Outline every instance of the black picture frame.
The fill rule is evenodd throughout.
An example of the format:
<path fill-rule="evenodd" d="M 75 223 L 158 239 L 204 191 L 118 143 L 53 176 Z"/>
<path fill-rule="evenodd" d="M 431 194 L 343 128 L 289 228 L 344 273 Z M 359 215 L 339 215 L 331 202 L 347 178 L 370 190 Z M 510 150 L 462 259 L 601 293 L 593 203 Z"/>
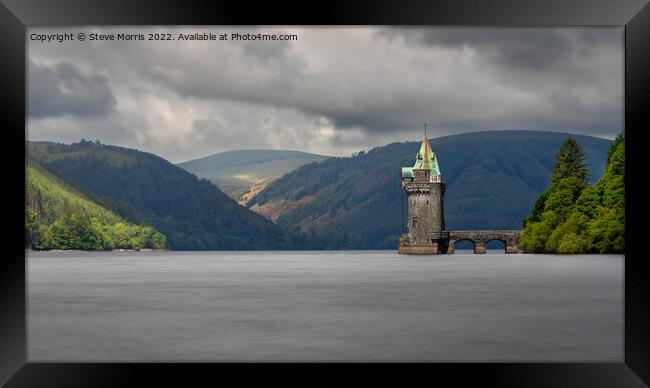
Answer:
<path fill-rule="evenodd" d="M 224 382 L 227 377 L 235 378 L 239 384 L 253 381 L 329 385 L 350 382 L 348 371 L 360 382 L 377 381 L 406 385 L 418 379 L 431 383 L 447 380 L 461 386 L 467 383 L 503 386 L 629 387 L 650 385 L 650 273 L 644 254 L 644 210 L 643 194 L 645 155 L 644 131 L 650 130 L 649 119 L 643 108 L 650 108 L 650 7 L 647 0 L 530 0 L 510 1 L 506 0 L 406 1 L 392 4 L 376 1 L 349 1 L 338 3 L 316 4 L 307 2 L 290 6 L 272 2 L 254 5 L 243 2 L 177 1 L 148 1 L 0 0 L 0 107 L 5 151 L 0 153 L 6 182 L 3 213 L 11 218 L 5 223 L 12 226 L 4 233 L 4 253 L 0 263 L 0 383 L 11 387 L 28 386 L 121 386 L 140 385 L 156 380 L 188 386 L 194 381 L 203 381 L 211 385 Z M 23 207 L 18 205 L 24 198 L 24 171 L 25 111 L 26 26 L 118 25 L 229 25 L 392 25 L 397 24 L 491 26 L 559 26 L 612 25 L 625 26 L 625 96 L 626 168 L 625 341 L 625 361 L 620 363 L 529 363 L 333 364 L 161 364 L 29 363 L 26 358 L 25 257 L 22 226 L 24 220 Z"/>

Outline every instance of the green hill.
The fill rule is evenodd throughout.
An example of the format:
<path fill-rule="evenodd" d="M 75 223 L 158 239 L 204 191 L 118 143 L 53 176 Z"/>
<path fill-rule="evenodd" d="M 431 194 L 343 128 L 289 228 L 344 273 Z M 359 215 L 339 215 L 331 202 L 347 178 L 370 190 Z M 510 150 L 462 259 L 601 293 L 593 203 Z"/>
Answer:
<path fill-rule="evenodd" d="M 201 178 L 205 178 L 215 183 L 221 190 L 237 199 L 253 185 L 258 184 L 271 178 L 277 178 L 306 164 L 317 162 L 327 159 L 327 156 L 312 154 L 298 151 L 276 150 L 238 150 L 219 153 L 205 157 L 191 160 L 177 165 Z"/>
<path fill-rule="evenodd" d="M 26 170 L 26 246 L 36 249 L 70 249 L 103 250 L 118 248 L 129 249 L 154 248 L 159 249 L 166 247 L 166 238 L 152 227 L 129 223 L 111 211 L 95 203 L 79 191 L 34 162 L 27 162 Z"/>
<path fill-rule="evenodd" d="M 316 164 L 301 167 L 269 185 L 248 204 L 251 209 L 261 213 L 273 220 L 288 233 L 296 236 L 297 247 L 309 249 L 395 249 L 398 235 L 402 232 L 400 211 L 402 194 L 400 182 L 400 167 L 413 165 L 420 142 L 392 143 L 349 158 L 331 158 Z M 562 133 L 523 131 L 497 131 L 462 134 L 432 139 L 431 145 L 438 158 L 443 178 L 447 185 L 445 200 L 446 229 L 520 229 L 522 220 L 529 212 L 540 193 L 545 190 L 554 164 L 554 155 L 562 141 L 570 135 Z M 602 174 L 610 140 L 572 134 L 585 151 L 587 164 L 592 174 L 592 182 Z"/>
<path fill-rule="evenodd" d="M 132 222 L 144 222 L 155 227 L 167 237 L 170 248 L 180 250 L 265 249 L 280 249 L 289 247 L 289 241 L 281 229 L 263 217 L 239 205 L 207 180 L 198 178 L 192 174 L 155 155 L 131 149 L 82 140 L 70 145 L 47 142 L 28 142 L 28 155 L 70 182 L 83 189 L 97 202 Z"/>

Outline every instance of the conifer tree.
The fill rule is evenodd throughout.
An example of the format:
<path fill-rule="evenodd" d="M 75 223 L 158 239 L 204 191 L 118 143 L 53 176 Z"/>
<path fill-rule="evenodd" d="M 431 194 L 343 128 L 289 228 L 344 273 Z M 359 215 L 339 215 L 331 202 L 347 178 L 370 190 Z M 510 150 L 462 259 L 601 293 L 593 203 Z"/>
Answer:
<path fill-rule="evenodd" d="M 555 158 L 556 163 L 551 178 L 551 186 L 557 183 L 562 179 L 569 177 L 576 177 L 586 182 L 589 175 L 589 171 L 585 162 L 585 156 L 579 144 L 573 138 L 567 138 L 562 144 Z"/>
<path fill-rule="evenodd" d="M 614 141 L 610 146 L 608 151 L 607 162 L 609 163 L 613 153 L 614 153 L 621 143 L 624 143 L 625 139 L 625 137 L 624 132 L 622 132 L 618 134 L 614 140 Z"/>

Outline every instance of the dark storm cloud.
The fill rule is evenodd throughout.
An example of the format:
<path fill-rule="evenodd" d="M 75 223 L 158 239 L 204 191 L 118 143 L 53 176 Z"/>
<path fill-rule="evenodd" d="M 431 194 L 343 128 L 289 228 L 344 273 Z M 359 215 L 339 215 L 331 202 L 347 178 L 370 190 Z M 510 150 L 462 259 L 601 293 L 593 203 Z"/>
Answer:
<path fill-rule="evenodd" d="M 85 74 L 71 62 L 60 62 L 51 66 L 35 63 L 30 60 L 29 69 L 28 112 L 30 117 L 38 118 L 62 116 L 67 114 L 76 116 L 87 117 L 105 115 L 113 110 L 116 104 L 116 100 L 109 85 L 109 80 L 106 76 L 98 74 Z"/>
<path fill-rule="evenodd" d="M 219 62 L 218 71 L 213 71 L 209 60 L 192 66 L 190 57 L 179 56 L 166 65 L 169 71 L 156 66 L 149 74 L 157 81 L 168 85 L 183 95 L 209 99 L 236 101 L 299 111 L 317 117 L 325 117 L 340 130 L 361 128 L 369 133 L 379 134 L 410 129 L 426 119 L 439 131 L 460 131 L 504 129 L 570 130 L 597 133 L 621 127 L 622 107 L 622 34 L 620 29 L 556 28 L 384 28 L 371 35 L 366 47 L 346 47 L 347 41 L 337 42 L 339 49 L 328 47 L 320 58 L 331 65 L 316 72 L 310 70 L 309 52 L 293 50 L 296 43 L 249 42 L 238 45 L 228 60 Z M 609 95 L 607 102 L 593 101 L 593 95 Z M 387 43 L 391 48 L 381 57 L 378 52 Z M 442 47 L 431 56 L 429 50 Z"/>
<path fill-rule="evenodd" d="M 433 29 L 413 28 L 387 28 L 377 32 L 377 36 L 390 39 L 401 38 L 408 44 L 454 48 L 466 46 L 474 48 L 487 58 L 499 64 L 523 70 L 540 71 L 566 70 L 568 62 L 575 59 L 584 59 L 598 50 L 621 52 L 623 45 L 623 37 L 619 27 L 601 27 L 597 29 L 587 27 L 569 28 L 531 28 L 525 27 L 503 28 L 472 28 L 449 27 Z"/>
<path fill-rule="evenodd" d="M 246 41 L 205 54 L 200 54 L 189 49 L 186 55 L 172 58 L 160 63 L 154 58 L 146 57 L 137 60 L 142 62 L 142 75 L 151 79 L 171 87 L 183 96 L 280 106 L 292 105 L 296 90 L 300 86 L 304 65 L 298 55 L 290 55 L 290 44 L 286 42 L 270 42 Z M 201 55 L 201 61 L 196 61 L 195 55 Z"/>
<path fill-rule="evenodd" d="M 100 132 L 115 122 L 135 133 L 130 141 L 163 154 L 172 159 L 190 159 L 193 154 L 249 147 L 290 148 L 329 154 L 348 154 L 362 148 L 418 137 L 424 120 L 428 121 L 431 137 L 462 132 L 509 129 L 558 131 L 612 137 L 623 128 L 623 28 L 476 28 L 454 27 L 428 28 L 359 27 L 333 28 L 216 28 L 217 33 L 239 30 L 298 34 L 298 41 L 150 42 L 104 42 L 93 44 L 30 45 L 30 57 L 34 62 L 30 76 L 30 117 L 61 116 L 69 120 L 70 133 L 77 133 L 77 128 L 92 128 L 90 117 Z M 62 123 L 40 119 L 33 127 L 35 136 L 57 130 Z M 170 32 L 166 29 L 144 29 L 129 32 Z M 182 28 L 184 32 L 205 31 L 208 27 Z M 120 29 L 88 29 L 101 32 L 114 32 Z M 99 117 L 108 111 L 110 120 Z"/>

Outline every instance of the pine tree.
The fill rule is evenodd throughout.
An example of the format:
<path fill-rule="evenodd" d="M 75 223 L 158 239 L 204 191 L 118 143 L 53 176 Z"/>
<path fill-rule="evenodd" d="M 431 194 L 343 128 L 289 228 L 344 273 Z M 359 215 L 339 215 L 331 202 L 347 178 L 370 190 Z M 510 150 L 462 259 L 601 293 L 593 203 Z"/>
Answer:
<path fill-rule="evenodd" d="M 625 139 L 624 132 L 622 132 L 618 134 L 614 140 L 614 141 L 610 146 L 608 151 L 607 162 L 609 163 L 610 160 L 613 154 L 619 146 L 620 144 L 624 143 Z"/>
<path fill-rule="evenodd" d="M 551 186 L 557 183 L 562 179 L 569 177 L 576 177 L 586 182 L 589 175 L 589 171 L 585 162 L 585 156 L 579 144 L 573 138 L 567 138 L 562 144 L 555 158 L 556 163 L 551 178 Z"/>
<path fill-rule="evenodd" d="M 524 229 L 529 222 L 539 222 L 541 219 L 541 214 L 544 212 L 547 199 L 550 193 L 554 191 L 560 181 L 565 178 L 571 177 L 575 177 L 586 184 L 587 179 L 589 175 L 589 171 L 585 161 L 585 156 L 579 144 L 573 138 L 567 138 L 561 145 L 559 150 L 555 156 L 555 165 L 551 177 L 551 186 L 541 194 L 536 201 L 532 210 L 532 214 L 522 221 Z"/>

